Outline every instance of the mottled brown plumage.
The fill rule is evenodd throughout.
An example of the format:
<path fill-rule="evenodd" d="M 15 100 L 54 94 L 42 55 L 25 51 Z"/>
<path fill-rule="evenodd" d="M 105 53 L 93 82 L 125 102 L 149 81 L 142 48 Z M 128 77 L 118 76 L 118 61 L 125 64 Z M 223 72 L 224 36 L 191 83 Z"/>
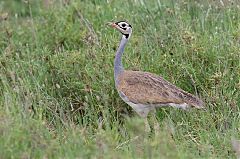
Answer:
<path fill-rule="evenodd" d="M 186 103 L 187 104 L 194 107 L 199 108 L 203 108 L 204 103 L 198 98 L 194 96 L 175 86 L 161 77 L 151 73 L 138 71 L 132 71 L 124 70 L 118 77 L 119 84 L 117 86 L 118 91 L 119 91 L 125 95 L 128 99 L 130 101 L 136 104 L 153 105 L 161 104 L 162 105 L 168 105 L 169 103 L 182 104 Z"/>

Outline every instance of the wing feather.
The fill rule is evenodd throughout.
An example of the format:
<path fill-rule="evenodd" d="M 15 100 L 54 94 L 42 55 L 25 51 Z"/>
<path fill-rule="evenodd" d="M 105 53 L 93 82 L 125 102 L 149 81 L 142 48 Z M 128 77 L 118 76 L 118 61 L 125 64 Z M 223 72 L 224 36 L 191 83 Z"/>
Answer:
<path fill-rule="evenodd" d="M 131 102 L 143 104 L 165 104 L 172 103 L 181 104 L 186 103 L 193 106 L 200 108 L 204 107 L 203 106 L 203 102 L 198 98 L 190 94 L 175 86 L 161 77 L 151 73 L 146 72 L 134 71 L 124 71 L 118 78 L 119 83 L 117 87 L 119 91 L 121 91 Z"/>

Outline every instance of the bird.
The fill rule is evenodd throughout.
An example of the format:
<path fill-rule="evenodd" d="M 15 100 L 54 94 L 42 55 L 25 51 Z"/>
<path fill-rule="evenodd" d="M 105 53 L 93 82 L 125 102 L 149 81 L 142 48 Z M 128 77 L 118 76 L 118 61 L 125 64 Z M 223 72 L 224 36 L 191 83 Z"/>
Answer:
<path fill-rule="evenodd" d="M 125 70 L 122 63 L 122 56 L 124 52 L 124 49 L 131 36 L 132 32 L 132 26 L 126 21 L 120 21 L 116 22 L 108 22 L 107 24 L 113 28 L 119 31 L 122 35 L 120 43 L 115 55 L 114 64 L 114 80 L 117 91 L 122 100 L 134 109 L 138 115 L 146 119 L 149 113 L 149 112 L 158 108 L 166 106 L 180 108 L 185 110 L 191 107 L 200 109 L 205 107 L 203 101 L 199 98 L 179 88 L 166 80 L 162 77 L 153 73 L 140 71 Z"/>

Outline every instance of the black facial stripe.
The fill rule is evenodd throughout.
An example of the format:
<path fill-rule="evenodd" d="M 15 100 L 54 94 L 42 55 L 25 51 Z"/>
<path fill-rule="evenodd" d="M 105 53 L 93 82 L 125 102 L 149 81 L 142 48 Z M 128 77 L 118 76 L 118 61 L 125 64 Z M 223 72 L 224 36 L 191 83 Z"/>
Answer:
<path fill-rule="evenodd" d="M 119 21 L 114 24 L 118 24 L 122 22 L 126 22 L 124 21 Z"/>
<path fill-rule="evenodd" d="M 128 26 L 132 28 L 132 26 L 125 21 L 119 21 L 115 23 L 117 25 L 122 22 L 124 22 L 128 24 Z"/>
<path fill-rule="evenodd" d="M 126 30 L 127 28 L 120 27 L 121 29 Z"/>
<path fill-rule="evenodd" d="M 124 35 L 127 40 L 129 36 L 129 34 L 122 34 Z"/>

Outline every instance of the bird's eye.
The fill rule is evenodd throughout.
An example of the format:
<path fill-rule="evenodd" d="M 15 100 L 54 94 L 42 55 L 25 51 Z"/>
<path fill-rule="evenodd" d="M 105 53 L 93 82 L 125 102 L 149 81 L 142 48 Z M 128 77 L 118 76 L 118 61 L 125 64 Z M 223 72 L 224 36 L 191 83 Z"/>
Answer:
<path fill-rule="evenodd" d="M 124 22 L 121 26 L 121 27 L 125 27 L 126 25 Z"/>

